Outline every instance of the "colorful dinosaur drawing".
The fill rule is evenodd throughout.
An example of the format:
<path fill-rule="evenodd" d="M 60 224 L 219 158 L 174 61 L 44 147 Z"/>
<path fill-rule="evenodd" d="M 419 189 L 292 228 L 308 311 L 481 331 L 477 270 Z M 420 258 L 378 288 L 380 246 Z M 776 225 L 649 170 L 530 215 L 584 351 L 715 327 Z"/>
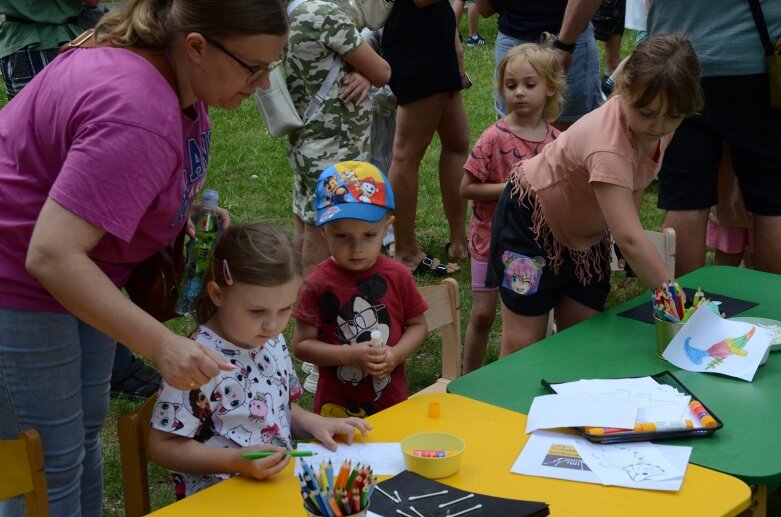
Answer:
<path fill-rule="evenodd" d="M 703 350 L 696 348 L 691 345 L 691 337 L 687 337 L 684 344 L 684 349 L 687 356 L 692 363 L 698 365 L 702 363 L 703 358 L 710 356 L 714 358 L 705 368 L 706 370 L 714 368 L 723 362 L 726 357 L 733 355 L 744 357 L 748 355 L 747 351 L 743 349 L 746 344 L 751 338 L 757 328 L 753 326 L 745 335 L 734 338 L 726 338 L 710 346 L 707 350 Z"/>

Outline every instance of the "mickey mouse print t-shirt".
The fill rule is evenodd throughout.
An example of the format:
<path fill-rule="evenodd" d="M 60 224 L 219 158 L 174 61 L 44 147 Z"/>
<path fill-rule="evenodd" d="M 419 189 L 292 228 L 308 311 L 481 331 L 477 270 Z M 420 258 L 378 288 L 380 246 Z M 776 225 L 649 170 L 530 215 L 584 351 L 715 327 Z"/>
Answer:
<path fill-rule="evenodd" d="M 307 278 L 292 316 L 303 323 L 319 328 L 318 339 L 336 346 L 349 346 L 369 340 L 372 330 L 380 331 L 385 346 L 395 346 L 405 331 L 405 322 L 425 312 L 427 305 L 418 290 L 410 271 L 399 262 L 380 255 L 372 268 L 358 273 L 344 269 L 329 258 L 319 264 Z M 374 378 L 361 369 L 347 365 L 319 367 L 319 379 L 313 407 L 313 412 L 330 417 L 354 416 L 365 417 L 409 398 L 404 364 L 399 364 L 388 377 Z"/>
<path fill-rule="evenodd" d="M 205 326 L 200 326 L 195 341 L 222 356 L 237 367 L 229 372 L 224 371 L 199 388 L 189 391 L 180 391 L 163 382 L 153 414 L 151 424 L 154 429 L 192 438 L 211 447 L 240 448 L 258 444 L 272 444 L 291 449 L 291 418 L 290 403 L 301 396 L 302 390 L 294 370 L 286 343 L 282 335 L 272 338 L 261 347 L 252 349 L 240 348 L 221 338 Z M 181 499 L 231 476 L 233 474 L 196 475 L 173 472 L 177 500 Z"/>

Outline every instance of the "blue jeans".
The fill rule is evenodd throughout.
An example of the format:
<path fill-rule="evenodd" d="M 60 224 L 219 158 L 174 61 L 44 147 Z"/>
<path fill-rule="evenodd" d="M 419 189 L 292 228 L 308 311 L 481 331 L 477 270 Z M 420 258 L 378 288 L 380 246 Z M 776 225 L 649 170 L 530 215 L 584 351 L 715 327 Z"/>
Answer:
<path fill-rule="evenodd" d="M 604 100 L 600 85 L 599 68 L 600 64 L 594 37 L 593 26 L 589 23 L 586 29 L 581 33 L 576 42 L 572 63 L 567 75 L 566 105 L 557 122 L 568 123 L 573 123 L 581 117 L 600 106 Z M 512 47 L 527 42 L 509 36 L 499 32 L 495 44 L 495 62 L 497 66 L 505 55 Z M 506 115 L 506 106 L 502 98 L 496 98 L 495 107 L 497 113 L 500 117 Z"/>
<path fill-rule="evenodd" d="M 40 433 L 43 443 L 50 509 L 52 516 L 100 516 L 102 512 L 103 475 L 99 432 L 108 410 L 109 398 L 109 383 L 115 346 L 115 341 L 68 314 L 27 311 L 0 308 L 0 439 L 14 438 L 24 429 L 33 427 Z M 18 498 L 0 505 L 0 515 L 22 515 L 22 500 Z"/>

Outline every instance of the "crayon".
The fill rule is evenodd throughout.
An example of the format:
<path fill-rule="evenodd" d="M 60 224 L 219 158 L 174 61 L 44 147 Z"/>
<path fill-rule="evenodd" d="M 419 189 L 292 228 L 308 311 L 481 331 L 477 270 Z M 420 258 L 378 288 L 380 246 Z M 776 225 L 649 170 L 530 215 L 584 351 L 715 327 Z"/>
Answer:
<path fill-rule="evenodd" d="M 357 489 L 353 489 L 352 498 L 352 507 L 355 513 L 357 513 L 361 510 L 360 499 L 359 490 Z"/>
<path fill-rule="evenodd" d="M 316 476 L 310 467 L 305 461 L 301 460 L 301 465 L 303 469 L 304 473 L 304 478 L 307 482 L 311 482 L 313 489 L 319 491 L 320 488 L 317 480 Z"/>
<path fill-rule="evenodd" d="M 305 508 L 310 512 L 320 514 L 319 508 L 314 500 L 309 493 L 302 490 L 302 496 Z"/>
<path fill-rule="evenodd" d="M 346 488 L 349 492 L 352 488 L 353 483 L 359 471 L 359 469 L 353 469 L 348 478 L 346 485 Z"/>
<path fill-rule="evenodd" d="M 331 460 L 329 459 L 326 467 L 326 471 L 327 483 L 329 487 L 334 488 L 333 467 Z"/>
<path fill-rule="evenodd" d="M 689 404 L 689 407 L 691 411 L 699 420 L 701 424 L 705 427 L 715 427 L 717 424 L 716 420 L 705 410 L 703 406 L 699 401 L 692 399 Z"/>
<path fill-rule="evenodd" d="M 336 517 L 343 517 L 343 513 L 336 502 L 335 498 L 331 496 L 328 496 L 328 502 L 331 509 L 335 516 Z"/>
<path fill-rule="evenodd" d="M 241 457 L 245 459 L 254 459 L 265 458 L 274 455 L 279 451 L 256 451 L 254 452 L 248 452 L 242 453 Z M 309 457 L 317 455 L 317 453 L 313 451 L 307 451 L 289 450 L 284 452 L 284 456 L 299 457 Z"/>
<path fill-rule="evenodd" d="M 339 473 L 337 477 L 336 486 L 340 488 L 344 488 L 346 486 L 346 482 L 349 475 L 350 469 L 350 460 L 344 460 L 340 468 Z"/>

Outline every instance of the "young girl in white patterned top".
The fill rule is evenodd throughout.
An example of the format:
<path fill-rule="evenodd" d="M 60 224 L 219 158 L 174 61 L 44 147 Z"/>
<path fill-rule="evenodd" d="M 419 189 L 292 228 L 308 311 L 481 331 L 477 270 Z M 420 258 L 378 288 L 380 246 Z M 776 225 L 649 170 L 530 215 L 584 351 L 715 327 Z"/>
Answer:
<path fill-rule="evenodd" d="M 294 402 L 302 393 L 282 332 L 286 327 L 302 282 L 299 259 L 286 235 L 274 226 L 266 223 L 255 223 L 230 227 L 218 242 L 212 263 L 211 277 L 195 304 L 199 327 L 194 340 L 236 365 L 234 369 L 188 391 L 181 391 L 164 383 L 154 409 L 149 444 L 152 460 L 173 471 L 177 498 L 182 498 L 235 474 L 264 479 L 280 472 L 291 459 L 282 452 L 292 448 L 292 438 L 313 437 L 335 450 L 334 434 L 342 434 L 350 443 L 356 429 L 365 435 L 371 426 L 358 418 L 332 419 L 307 412 Z M 241 454 L 248 451 L 271 451 L 273 455 L 260 459 L 244 459 Z"/>

